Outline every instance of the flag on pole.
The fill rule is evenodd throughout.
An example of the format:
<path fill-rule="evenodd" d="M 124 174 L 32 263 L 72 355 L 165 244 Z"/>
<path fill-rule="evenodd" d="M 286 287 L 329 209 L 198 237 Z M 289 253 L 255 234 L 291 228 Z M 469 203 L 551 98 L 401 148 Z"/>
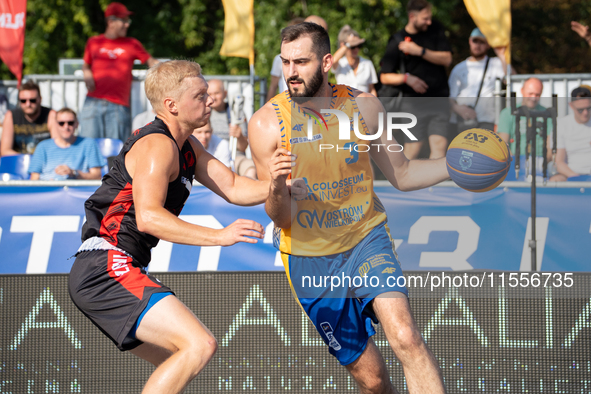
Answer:
<path fill-rule="evenodd" d="M 0 59 L 7 65 L 9 69 L 17 78 L 19 87 L 22 79 L 22 66 L 24 46 L 25 34 L 26 6 L 27 0 L 2 0 L 0 3 Z"/>
<path fill-rule="evenodd" d="M 506 47 L 507 49 L 505 53 L 506 63 L 511 65 L 511 58 L 510 43 L 512 23 L 511 14 L 511 0 L 464 0 L 465 5 L 469 13 L 476 25 L 486 37 L 488 42 L 491 47 Z"/>
<path fill-rule="evenodd" d="M 253 4 L 254 0 L 222 0 L 225 14 L 224 37 L 223 43 L 219 55 L 226 56 L 249 58 L 249 65 L 254 65 L 254 25 Z"/>

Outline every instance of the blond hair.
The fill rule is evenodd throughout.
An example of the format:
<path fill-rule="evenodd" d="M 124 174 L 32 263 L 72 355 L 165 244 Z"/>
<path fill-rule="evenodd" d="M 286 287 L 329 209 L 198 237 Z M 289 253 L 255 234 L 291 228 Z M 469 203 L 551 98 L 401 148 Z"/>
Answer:
<path fill-rule="evenodd" d="M 76 120 L 77 120 L 77 116 L 76 112 L 71 109 L 67 107 L 64 107 L 56 112 L 56 116 L 63 113 L 69 113 L 73 115 Z"/>
<path fill-rule="evenodd" d="M 187 60 L 171 60 L 173 61 L 161 62 L 156 64 L 148 70 L 145 81 L 145 93 L 155 111 L 157 112 L 163 110 L 163 100 L 168 97 L 178 100 L 187 88 L 183 84 L 184 78 L 195 77 L 202 77 L 200 64 Z"/>

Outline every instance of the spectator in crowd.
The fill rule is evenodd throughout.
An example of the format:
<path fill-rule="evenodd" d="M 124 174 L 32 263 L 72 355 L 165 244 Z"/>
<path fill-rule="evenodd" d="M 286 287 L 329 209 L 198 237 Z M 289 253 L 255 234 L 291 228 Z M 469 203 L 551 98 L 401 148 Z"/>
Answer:
<path fill-rule="evenodd" d="M 247 158 L 245 153 L 248 145 L 246 118 L 244 114 L 236 114 L 236 118 L 244 119 L 241 124 L 231 124 L 231 109 L 229 105 L 226 101 L 227 93 L 221 80 L 213 79 L 208 82 L 208 94 L 212 97 L 214 102 L 212 108 L 210 119 L 210 123 L 213 131 L 213 135 L 217 135 L 218 137 L 227 141 L 232 137 L 236 137 L 236 154 L 234 160 L 234 169 L 238 175 L 246 176 L 256 180 L 256 169 L 254 163 L 251 159 Z"/>
<path fill-rule="evenodd" d="M 131 23 L 130 17 L 132 13 L 121 3 L 113 2 L 105 9 L 106 27 L 105 33 L 88 39 L 85 50 L 83 69 L 84 79 L 88 92 L 83 108 L 80 114 L 81 128 L 81 136 L 93 138 L 111 138 L 125 141 L 131 133 L 130 90 L 131 92 L 133 62 L 137 59 L 151 67 L 158 62 L 147 52 L 139 41 L 133 38 L 127 37 L 127 31 Z"/>
<path fill-rule="evenodd" d="M 287 89 L 287 87 L 283 73 L 282 66 L 282 61 L 279 54 L 274 58 L 270 75 L 271 75 L 269 87 L 267 94 L 267 102 L 278 93 L 277 90 L 279 87 L 279 94 Z M 289 27 L 299 23 L 306 22 L 316 23 L 328 31 L 328 26 L 326 22 L 322 17 L 315 15 L 311 15 L 306 18 L 293 18 L 288 24 Z"/>
<path fill-rule="evenodd" d="M 450 102 L 452 111 L 451 124 L 457 124 L 455 129 L 459 132 L 475 127 L 493 130 L 495 119 L 495 108 L 492 100 L 496 79 L 504 79 L 506 72 L 505 47 L 494 48 L 498 57 L 489 58 L 487 53 L 490 48 L 486 38 L 478 27 L 470 33 L 469 44 L 471 56 L 457 65 L 453 68 L 448 81 L 450 92 Z"/>
<path fill-rule="evenodd" d="M 591 32 L 589 28 L 589 26 L 587 26 L 575 21 L 571 21 L 571 29 L 576 32 L 579 36 L 585 40 L 590 47 L 591 45 Z"/>
<path fill-rule="evenodd" d="M 0 152 L 1 156 L 21 154 L 32 154 L 38 144 L 42 141 L 51 137 L 56 125 L 55 120 L 56 114 L 54 110 L 41 105 L 41 98 L 39 86 L 32 81 L 28 81 L 20 86 L 18 94 L 19 108 L 7 111 L 4 118 L 2 135 L 0 145 Z"/>
<path fill-rule="evenodd" d="M 552 181 L 562 181 L 583 175 L 591 175 L 591 87 L 583 85 L 572 91 L 571 95 L 572 99 L 569 106 L 572 111 L 571 113 L 558 119 L 558 125 L 556 163 L 557 174 L 550 179 Z"/>
<path fill-rule="evenodd" d="M 152 108 L 149 109 L 135 116 L 132 123 L 132 130 L 136 130 L 155 120 L 156 114 Z"/>
<path fill-rule="evenodd" d="M 511 114 L 511 107 L 506 107 L 500 112 L 499 120 L 494 129 L 505 142 L 509 143 L 511 153 L 514 155 L 519 154 L 524 157 L 526 150 L 526 117 L 521 117 L 520 122 L 520 152 L 516 152 L 515 147 L 515 115 Z M 521 89 L 521 93 L 523 97 L 521 104 L 517 105 L 517 109 L 523 105 L 527 107 L 531 110 L 540 111 L 544 111 L 546 108 L 539 104 L 540 99 L 543 89 L 543 83 L 537 78 L 532 77 L 525 81 Z M 552 123 L 550 119 L 547 119 L 547 125 L 548 139 L 547 150 L 548 158 L 551 159 L 551 148 L 550 137 L 552 130 Z M 537 156 L 543 156 L 543 138 L 536 137 L 536 148 Z M 538 123 L 544 122 L 543 118 L 537 118 Z"/>
<path fill-rule="evenodd" d="M 53 138 L 41 141 L 38 145 L 30 161 L 29 170 L 31 180 L 100 179 L 101 175 L 101 167 L 105 165 L 105 161 L 94 139 L 78 137 L 74 134 L 78 125 L 76 113 L 67 107 L 57 111 L 57 128 Z"/>
<path fill-rule="evenodd" d="M 396 86 L 402 93 L 404 97 L 449 97 L 446 68 L 452 63 L 451 46 L 445 35 L 444 27 L 432 18 L 432 5 L 426 0 L 409 0 L 407 6 L 408 22 L 404 28 L 391 37 L 381 62 L 381 72 L 380 79 L 383 84 Z M 417 159 L 425 140 L 429 140 L 430 158 L 444 157 L 448 143 L 447 134 L 449 115 L 449 103 L 440 99 L 422 99 L 418 108 L 416 100 L 403 100 L 399 112 L 409 112 L 417 115 L 418 123 L 412 129 L 412 133 L 418 140 L 414 141 L 405 136 L 404 152 L 408 159 Z M 391 111 L 392 107 L 385 110 Z"/>
<path fill-rule="evenodd" d="M 213 131 L 209 120 L 205 125 L 194 130 L 193 134 L 203 146 L 205 150 L 221 162 L 228 167 L 231 167 L 231 156 L 229 148 L 229 142 L 213 134 Z"/>
<path fill-rule="evenodd" d="M 332 70 L 335 74 L 337 84 L 343 84 L 377 96 L 377 93 L 374 86 L 378 81 L 376 72 L 373 63 L 369 60 L 360 56 L 359 54 L 361 46 L 365 43 L 365 39 L 360 38 L 359 34 L 348 25 L 345 25 L 340 31 L 338 36 L 339 48 L 333 55 L 333 65 Z"/>

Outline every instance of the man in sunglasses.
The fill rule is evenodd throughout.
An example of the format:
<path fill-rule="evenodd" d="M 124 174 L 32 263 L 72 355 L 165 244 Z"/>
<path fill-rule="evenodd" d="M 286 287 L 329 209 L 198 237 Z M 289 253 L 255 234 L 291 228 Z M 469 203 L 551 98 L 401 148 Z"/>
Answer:
<path fill-rule="evenodd" d="M 570 113 L 567 115 L 558 119 L 558 125 L 556 162 L 556 166 L 558 173 L 549 180 L 553 181 L 560 181 L 571 180 L 575 177 L 579 180 L 590 180 L 591 177 L 583 179 L 579 176 L 591 176 L 591 87 L 583 85 L 571 91 Z"/>
<path fill-rule="evenodd" d="M 51 137 L 52 132 L 55 127 L 55 119 L 56 115 L 55 111 L 49 108 L 41 106 L 41 98 L 39 86 L 32 81 L 28 81 L 20 86 L 18 94 L 19 108 L 7 111 L 4 119 L 2 137 L 0 143 L 0 155 L 5 156 L 21 154 L 32 154 L 38 143 Z"/>
<path fill-rule="evenodd" d="M 35 180 L 97 179 L 101 179 L 101 167 L 106 164 L 95 140 L 90 138 L 76 137 L 75 132 L 78 125 L 76 113 L 67 107 L 57 111 L 57 128 L 52 139 L 43 140 L 37 147 L 29 165 L 30 179 Z"/>
<path fill-rule="evenodd" d="M 81 128 L 80 135 L 85 137 L 96 138 L 113 138 L 125 141 L 131 133 L 130 90 L 131 92 L 133 62 L 137 59 L 151 67 L 158 62 L 147 52 L 139 41 L 133 38 L 127 37 L 127 31 L 131 23 L 130 17 L 132 13 L 121 3 L 113 2 L 105 9 L 106 27 L 105 33 L 88 39 L 85 50 L 83 67 L 84 79 L 88 92 L 80 117 Z"/>

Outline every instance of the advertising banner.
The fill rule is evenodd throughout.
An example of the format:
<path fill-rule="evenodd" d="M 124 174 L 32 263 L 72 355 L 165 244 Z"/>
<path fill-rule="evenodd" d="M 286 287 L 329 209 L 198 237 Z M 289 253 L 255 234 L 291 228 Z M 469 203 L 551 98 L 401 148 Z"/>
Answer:
<path fill-rule="evenodd" d="M 375 190 L 387 213 L 389 227 L 403 270 L 496 270 L 529 271 L 531 262 L 529 240 L 531 236 L 530 189 L 525 187 L 501 187 L 486 193 L 471 193 L 455 187 L 436 187 L 425 190 L 403 193 L 381 183 Z M 3 208 L 0 214 L 0 274 L 37 273 L 68 273 L 74 260 L 73 256 L 81 243 L 80 234 L 84 219 L 84 202 L 97 187 L 0 187 L 0 203 Z M 187 221 L 212 228 L 222 228 L 241 218 L 256 220 L 266 228 L 265 238 L 256 244 L 239 244 L 229 247 L 200 247 L 177 245 L 162 241 L 153 250 L 149 270 L 155 272 L 180 271 L 264 271 L 284 270 L 273 241 L 273 225 L 262 207 L 234 207 L 204 187 L 195 187 L 180 217 Z M 591 251 L 591 195 L 590 188 L 540 188 L 537 192 L 537 211 L 536 230 L 538 271 L 589 272 Z M 300 212 L 299 219 L 305 226 L 326 226 L 330 216 L 328 212 Z M 309 185 L 327 194 L 332 185 Z"/>

